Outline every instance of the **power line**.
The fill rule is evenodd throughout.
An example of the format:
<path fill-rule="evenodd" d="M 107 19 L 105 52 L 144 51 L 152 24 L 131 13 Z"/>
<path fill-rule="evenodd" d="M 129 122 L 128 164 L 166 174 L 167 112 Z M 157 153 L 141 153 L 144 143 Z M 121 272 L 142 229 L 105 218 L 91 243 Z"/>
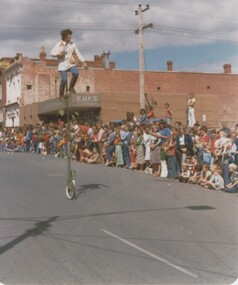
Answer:
<path fill-rule="evenodd" d="M 185 28 L 181 27 L 176 27 L 161 25 L 154 25 L 154 30 L 166 31 L 167 32 L 174 33 L 178 33 L 186 35 L 190 34 L 194 35 L 198 35 L 202 37 L 208 37 L 210 38 L 223 40 L 238 41 L 238 38 L 232 35 L 222 33 L 212 32 L 208 32 L 200 30 L 190 29 Z"/>
<path fill-rule="evenodd" d="M 224 17 L 215 16 L 214 14 L 212 15 L 209 13 L 208 15 L 204 15 L 204 13 L 197 13 L 190 10 L 183 10 L 182 11 L 181 6 L 172 6 L 166 5 L 166 8 L 161 8 L 162 10 L 173 11 L 173 13 L 178 14 L 182 14 L 191 15 L 190 19 L 191 18 L 195 17 L 194 16 L 199 18 L 200 22 L 202 18 L 206 18 L 211 20 L 212 19 L 219 19 L 228 20 L 228 18 Z M 237 21 L 234 22 L 232 21 L 233 24 L 237 24 Z M 231 6 L 229 10 L 232 11 L 232 7 Z M 231 18 L 229 18 L 229 22 L 230 22 Z M 235 6 L 234 9 L 236 8 Z M 173 15 L 174 17 L 174 14 Z"/>
<path fill-rule="evenodd" d="M 210 38 L 220 40 L 231 41 L 238 42 L 238 38 L 231 34 L 214 32 L 208 32 L 200 30 L 191 29 L 180 27 L 161 25 L 155 24 L 153 26 L 153 30 L 149 31 L 150 33 L 166 32 L 166 36 L 168 33 L 175 34 L 183 34 L 183 36 L 196 35 L 203 38 Z M 88 22 L 86 23 L 64 22 L 63 26 L 67 25 L 77 30 L 102 31 L 100 32 L 109 31 L 128 31 L 132 32 L 135 28 L 135 25 L 131 24 L 122 24 L 102 23 L 92 23 Z M 43 21 L 45 22 L 27 21 L 18 21 L 12 20 L 10 21 L 0 21 L 0 26 L 6 26 L 10 29 L 11 28 L 16 28 L 23 27 L 28 30 L 30 29 L 39 30 L 45 30 L 59 28 L 57 27 L 62 26 L 62 22 L 49 22 Z"/>
<path fill-rule="evenodd" d="M 120 5 L 125 6 L 134 6 L 137 4 L 130 4 L 127 2 L 111 2 L 111 3 L 103 1 L 96 2 L 94 1 L 89 1 L 67 0 L 67 4 L 77 4 L 98 5 L 105 5 L 116 6 Z M 25 2 L 11 3 L 3 1 L 0 1 L 0 5 L 12 6 L 16 7 L 18 3 L 20 7 L 21 6 L 35 6 L 36 8 L 40 8 L 39 7 L 38 1 L 37 3 L 31 3 L 34 1 Z M 64 4 L 64 7 L 67 8 L 67 7 L 65 4 L 65 0 L 46 0 L 47 4 L 42 2 L 40 6 L 49 6 L 48 4 L 53 2 L 57 2 L 57 4 Z M 55 6 L 51 6 L 54 7 L 55 9 Z M 81 10 L 81 5 L 80 8 Z"/>

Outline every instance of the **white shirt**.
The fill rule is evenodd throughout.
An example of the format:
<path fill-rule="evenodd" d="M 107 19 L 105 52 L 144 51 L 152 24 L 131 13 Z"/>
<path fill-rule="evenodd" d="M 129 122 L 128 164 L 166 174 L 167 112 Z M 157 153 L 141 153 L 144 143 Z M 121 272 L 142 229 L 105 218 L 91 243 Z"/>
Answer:
<path fill-rule="evenodd" d="M 185 136 L 183 135 L 179 137 L 180 146 L 181 145 L 185 145 Z"/>
<path fill-rule="evenodd" d="M 73 66 L 75 66 L 75 64 L 70 63 L 70 60 L 74 52 L 75 52 L 78 58 L 81 62 L 84 62 L 85 61 L 83 57 L 80 53 L 75 43 L 71 42 L 65 43 L 67 42 L 60 40 L 62 41 L 57 42 L 50 54 L 52 55 L 50 56 L 57 57 L 58 57 L 58 62 L 58 70 L 61 71 L 67 70 Z M 63 57 L 59 57 L 58 56 L 58 55 L 63 52 L 65 52 L 65 56 Z"/>
<path fill-rule="evenodd" d="M 193 108 L 194 108 L 194 107 L 196 100 L 195 98 L 191 98 L 190 100 L 189 98 L 187 105 L 189 106 L 187 107 Z"/>

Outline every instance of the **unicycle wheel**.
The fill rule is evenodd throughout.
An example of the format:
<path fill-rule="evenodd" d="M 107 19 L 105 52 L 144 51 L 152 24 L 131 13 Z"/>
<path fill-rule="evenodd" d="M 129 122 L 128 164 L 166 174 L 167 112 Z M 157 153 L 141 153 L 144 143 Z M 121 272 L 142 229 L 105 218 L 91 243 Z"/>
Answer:
<path fill-rule="evenodd" d="M 75 189 L 76 191 L 75 186 L 75 180 L 71 180 L 66 186 L 66 195 L 68 199 L 72 200 L 75 196 Z"/>

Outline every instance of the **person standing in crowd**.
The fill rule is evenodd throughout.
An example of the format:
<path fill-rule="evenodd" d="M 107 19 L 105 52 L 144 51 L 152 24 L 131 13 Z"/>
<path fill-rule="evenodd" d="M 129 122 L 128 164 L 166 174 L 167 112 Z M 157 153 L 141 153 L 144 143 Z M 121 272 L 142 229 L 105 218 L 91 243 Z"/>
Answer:
<path fill-rule="evenodd" d="M 185 133 L 186 129 L 184 127 L 180 127 L 180 129 L 176 137 L 176 154 L 179 165 L 179 167 L 181 167 L 186 158 L 187 153 L 190 156 L 194 154 L 193 151 L 193 147 L 194 145 L 193 140 L 190 134 Z"/>
<path fill-rule="evenodd" d="M 140 125 L 147 125 L 149 121 L 146 113 L 145 109 L 142 108 L 140 111 L 140 116 L 141 114 L 140 120 L 139 118 Z"/>
<path fill-rule="evenodd" d="M 136 148 L 136 157 L 137 169 L 140 170 L 144 170 L 145 162 L 145 149 L 143 137 L 143 130 L 142 128 L 138 128 L 137 130 L 137 134 L 135 142 Z"/>
<path fill-rule="evenodd" d="M 147 117 L 148 121 L 149 119 L 149 123 L 153 123 L 153 122 L 155 118 L 155 116 L 153 106 L 149 106 L 148 108 Z"/>
<path fill-rule="evenodd" d="M 196 122 L 195 117 L 195 106 L 196 100 L 194 96 L 194 93 L 190 93 L 190 97 L 187 103 L 187 109 L 188 107 L 187 111 L 188 127 L 193 127 Z"/>
<path fill-rule="evenodd" d="M 164 104 L 165 108 L 165 121 L 167 125 L 171 125 L 172 123 L 172 112 L 170 108 L 170 105 L 167 103 Z"/>
<path fill-rule="evenodd" d="M 25 151 L 28 152 L 29 152 L 31 147 L 32 133 L 32 126 L 30 125 L 27 130 L 26 132 L 25 139 Z"/>
<path fill-rule="evenodd" d="M 160 120 L 158 124 L 158 130 L 159 134 L 158 134 L 157 138 L 160 138 L 161 140 L 161 144 L 163 145 L 166 141 L 167 140 L 171 137 L 171 129 L 167 127 L 166 122 L 164 120 Z"/>
<path fill-rule="evenodd" d="M 178 132 L 181 126 L 182 128 L 182 123 L 180 121 L 176 121 L 175 123 L 174 121 L 174 127 Z"/>
<path fill-rule="evenodd" d="M 161 160 L 160 147 L 161 139 L 158 137 L 160 137 L 160 133 L 159 133 L 156 125 L 154 125 L 150 133 L 153 137 L 150 147 L 150 159 L 152 166 L 152 174 L 156 176 L 160 176 L 161 170 Z"/>
<path fill-rule="evenodd" d="M 74 57 L 76 55 L 80 61 L 83 65 L 86 70 L 87 66 L 87 65 L 83 57 L 79 51 L 75 43 L 71 41 L 73 32 L 69 29 L 66 29 L 61 31 L 61 41 L 57 42 L 53 49 L 52 48 L 51 55 L 52 57 L 56 57 L 58 60 L 58 71 L 60 72 L 61 78 L 59 97 L 61 98 L 64 96 L 65 88 L 67 84 L 67 72 L 70 71 L 72 75 L 72 76 L 69 87 L 69 91 L 72 93 L 76 93 L 74 87 L 77 81 L 79 75 L 78 71 Z"/>
<path fill-rule="evenodd" d="M 115 127 L 111 126 L 109 128 L 109 133 L 107 143 L 107 163 L 104 165 L 109 166 L 112 162 L 112 158 L 113 154 L 115 151 L 115 144 L 114 146 L 115 134 L 114 128 Z"/>
<path fill-rule="evenodd" d="M 179 168 L 176 156 L 176 137 L 174 136 L 172 136 L 169 140 L 168 139 L 164 145 L 164 149 L 166 153 L 167 158 L 168 172 L 168 177 L 170 178 L 174 178 L 174 179 L 178 178 L 179 170 Z"/>
<path fill-rule="evenodd" d="M 230 128 L 227 127 L 226 122 L 223 122 L 221 123 L 222 127 L 220 130 L 220 131 L 224 131 L 227 135 L 228 137 L 230 134 Z"/>
<path fill-rule="evenodd" d="M 116 164 L 117 167 L 123 167 L 124 165 L 123 155 L 122 148 L 122 144 L 121 140 L 120 131 L 118 128 L 115 132 L 115 138 L 114 142 L 115 148 Z"/>
<path fill-rule="evenodd" d="M 129 168 L 131 163 L 130 158 L 130 151 L 129 149 L 130 141 L 132 133 L 130 132 L 129 131 L 128 126 L 124 125 L 121 126 L 120 134 L 122 145 L 122 151 L 124 163 L 125 168 Z"/>
<path fill-rule="evenodd" d="M 210 142 L 210 138 L 207 133 L 207 127 L 205 126 L 200 126 L 198 129 L 198 135 L 196 139 L 195 137 L 195 145 L 198 158 L 200 162 L 203 160 L 203 153 L 205 149 L 205 148 Z"/>
<path fill-rule="evenodd" d="M 151 162 L 150 163 L 151 157 L 151 151 L 150 147 L 152 143 L 152 141 L 156 138 L 150 134 L 150 130 L 149 126 L 147 126 L 144 131 L 143 136 L 143 142 L 145 149 L 145 158 L 146 168 L 150 166 Z"/>
<path fill-rule="evenodd" d="M 105 131 L 105 127 L 104 123 L 101 123 L 98 128 L 99 128 L 98 136 L 98 140 L 99 152 L 101 158 L 102 158 L 102 154 L 103 146 L 104 143 L 102 139 L 103 135 L 103 134 Z"/>

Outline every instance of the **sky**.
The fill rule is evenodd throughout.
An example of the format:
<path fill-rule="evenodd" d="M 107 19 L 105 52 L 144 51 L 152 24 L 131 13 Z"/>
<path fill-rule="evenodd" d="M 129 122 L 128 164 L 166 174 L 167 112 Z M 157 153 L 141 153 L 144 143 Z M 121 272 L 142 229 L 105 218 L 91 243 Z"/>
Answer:
<path fill-rule="evenodd" d="M 47 54 L 47 58 L 50 58 L 50 52 L 54 45 L 60 38 L 60 30 L 70 28 L 73 32 L 73 40 L 77 45 L 81 53 L 86 60 L 93 60 L 94 55 L 99 55 L 106 51 L 110 51 L 108 61 L 115 61 L 117 69 L 139 70 L 139 39 L 135 31 L 138 27 L 138 16 L 134 14 L 140 3 L 144 10 L 149 4 L 149 9 L 143 12 L 143 21 L 145 25 L 152 23 L 154 27 L 145 29 L 143 33 L 145 70 L 167 70 L 167 60 L 172 60 L 174 71 L 187 71 L 217 73 L 223 73 L 223 65 L 228 63 L 232 64 L 232 73 L 238 73 L 238 0 L 150 0 L 146 2 L 131 0 L 81 0 L 0 0 L 0 57 L 12 57 L 19 53 L 31 58 L 39 58 L 40 47 L 44 46 Z"/>

